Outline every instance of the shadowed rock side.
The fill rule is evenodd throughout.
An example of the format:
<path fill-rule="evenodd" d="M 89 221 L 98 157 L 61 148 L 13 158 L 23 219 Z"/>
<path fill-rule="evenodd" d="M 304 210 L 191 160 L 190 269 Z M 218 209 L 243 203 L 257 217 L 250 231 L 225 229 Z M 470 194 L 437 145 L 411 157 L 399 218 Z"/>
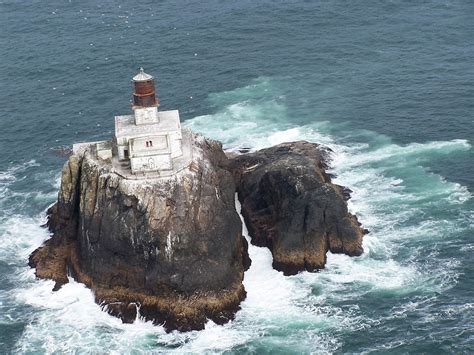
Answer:
<path fill-rule="evenodd" d="M 194 135 L 193 164 L 169 180 L 126 180 L 111 171 L 110 162 L 96 160 L 92 147 L 81 154 L 71 156 L 63 168 L 58 203 L 50 208 L 48 225 L 54 235 L 30 256 L 30 265 L 36 268 L 37 277 L 56 280 L 56 290 L 68 281 L 68 273 L 92 289 L 98 302 L 111 314 L 121 317 L 124 322 L 133 322 L 137 316 L 137 308 L 144 318 L 164 325 L 167 330 L 186 330 L 202 329 L 208 318 L 219 324 L 232 319 L 246 295 L 242 284 L 244 268 L 249 266 L 246 241 L 241 234 L 241 221 L 235 209 L 235 185 L 231 174 L 221 166 L 227 161 L 220 143 Z"/>
<path fill-rule="evenodd" d="M 323 268 L 326 262 L 326 254 L 328 250 L 334 253 L 344 253 L 351 256 L 357 256 L 363 253 L 362 238 L 367 231 L 361 228 L 356 217 L 349 213 L 347 207 L 348 190 L 338 185 L 332 184 L 330 177 L 325 171 L 328 152 L 318 145 L 302 141 L 290 143 L 285 143 L 253 153 L 237 156 L 231 159 L 230 166 L 235 178 L 237 189 L 242 206 L 242 212 L 254 245 L 268 247 L 273 255 L 273 267 L 288 276 L 304 270 L 313 271 Z"/>

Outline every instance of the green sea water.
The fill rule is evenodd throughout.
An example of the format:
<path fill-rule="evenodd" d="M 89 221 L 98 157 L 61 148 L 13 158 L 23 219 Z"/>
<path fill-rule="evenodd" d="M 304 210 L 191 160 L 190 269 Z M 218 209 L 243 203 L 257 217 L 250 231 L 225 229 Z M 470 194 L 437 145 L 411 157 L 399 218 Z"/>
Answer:
<path fill-rule="evenodd" d="M 382 2 L 306 1 L 189 1 L 135 2 L 125 1 L 0 1 L 0 314 L 0 353 L 290 353 L 474 353 L 473 251 L 474 207 L 474 156 L 472 146 L 474 135 L 474 3 L 466 1 Z M 56 200 L 61 167 L 66 158 L 57 152 L 75 142 L 109 138 L 113 133 L 113 115 L 129 113 L 130 79 L 140 65 L 155 76 L 162 109 L 179 109 L 184 126 L 223 142 L 225 149 L 257 149 L 283 142 L 302 139 L 327 145 L 333 150 L 331 172 L 336 175 L 335 182 L 354 190 L 348 207 L 371 232 L 364 238 L 364 255 L 355 258 L 329 254 L 326 270 L 286 277 L 271 268 L 271 255 L 267 249 L 250 246 L 252 264 L 243 281 L 248 295 L 234 321 L 220 327 L 209 321 L 204 331 L 167 334 L 163 328 L 141 321 L 128 325 L 102 312 L 88 289 L 74 281 L 53 293 L 51 281 L 37 280 L 27 265 L 27 256 L 49 236 L 41 226 L 45 221 L 45 209 Z"/>

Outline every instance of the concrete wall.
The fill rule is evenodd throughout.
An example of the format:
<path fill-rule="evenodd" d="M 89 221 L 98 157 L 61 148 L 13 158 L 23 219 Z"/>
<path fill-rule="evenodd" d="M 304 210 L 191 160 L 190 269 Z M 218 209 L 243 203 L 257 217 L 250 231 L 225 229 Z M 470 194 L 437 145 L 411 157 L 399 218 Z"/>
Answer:
<path fill-rule="evenodd" d="M 171 156 L 170 154 L 165 154 L 161 155 L 157 155 L 148 157 L 139 157 L 131 158 L 131 169 L 134 174 L 142 172 L 147 172 L 163 170 L 172 170 L 173 166 Z"/>
<path fill-rule="evenodd" d="M 157 107 L 148 107 L 144 108 L 135 108 L 134 111 L 135 121 L 137 125 L 154 123 L 158 123 L 159 122 L 158 113 Z"/>
<path fill-rule="evenodd" d="M 134 108 L 134 116 L 116 116 L 116 148 L 119 161 L 130 160 L 131 164 L 132 173 L 163 170 L 172 170 L 173 166 L 173 159 L 183 157 L 182 135 L 178 111 L 165 111 L 158 113 L 157 107 L 148 107 L 146 108 Z M 128 150 L 128 158 L 125 154 L 125 150 Z"/>
<path fill-rule="evenodd" d="M 155 135 L 136 137 L 121 137 L 120 141 L 117 145 L 118 158 L 121 160 L 125 160 L 124 149 L 128 149 L 130 157 L 147 156 L 147 155 L 158 154 L 171 153 L 172 158 L 176 158 L 183 155 L 182 144 L 182 136 L 181 131 L 174 131 L 170 132 L 164 132 L 160 135 Z M 146 142 L 152 140 L 152 146 L 147 147 Z M 164 137 L 167 137 L 166 143 L 167 147 L 165 145 Z M 127 142 L 127 145 L 122 143 Z"/>
<path fill-rule="evenodd" d="M 96 149 L 98 159 L 107 160 L 112 158 L 112 145 L 110 141 L 103 141 L 105 142 L 100 142 L 96 144 Z"/>
<path fill-rule="evenodd" d="M 124 145 L 117 145 L 117 149 L 118 157 L 119 161 L 121 161 L 125 160 L 125 155 L 124 150 L 129 150 L 129 148 L 128 144 Z"/>
<path fill-rule="evenodd" d="M 182 134 L 181 130 L 177 130 L 179 131 L 173 131 L 169 132 L 170 141 L 172 158 L 176 158 L 181 156 L 183 155 L 182 144 Z"/>
<path fill-rule="evenodd" d="M 160 154 L 170 153 L 170 149 L 169 136 L 165 135 L 153 135 L 155 136 L 150 136 L 135 138 L 130 140 L 131 152 L 131 157 L 135 157 L 151 155 Z"/>
<path fill-rule="evenodd" d="M 107 160 L 112 158 L 112 149 L 100 149 L 102 150 L 97 150 L 97 154 L 98 158 L 103 160 Z"/>

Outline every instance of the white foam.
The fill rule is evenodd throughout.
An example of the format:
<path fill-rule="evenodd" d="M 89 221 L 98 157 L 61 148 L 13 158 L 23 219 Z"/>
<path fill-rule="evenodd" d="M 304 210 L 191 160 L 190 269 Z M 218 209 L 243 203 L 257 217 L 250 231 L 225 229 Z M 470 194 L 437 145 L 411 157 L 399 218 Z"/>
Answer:
<path fill-rule="evenodd" d="M 46 222 L 45 216 L 40 216 L 33 218 L 24 217 L 19 215 L 15 215 L 4 220 L 0 226 L 0 256 L 3 260 L 13 264 L 18 262 L 19 260 L 26 260 L 30 253 L 42 244 L 49 234 L 45 229 L 40 226 Z"/>
<path fill-rule="evenodd" d="M 6 171 L 0 171 L 0 181 L 5 180 L 15 180 L 15 174 L 21 173 L 25 171 L 27 169 L 31 167 L 40 166 L 39 162 L 38 164 L 34 159 L 26 162 L 8 167 Z"/>
<path fill-rule="evenodd" d="M 420 278 L 423 275 L 411 264 L 403 265 L 391 259 L 379 260 L 375 260 L 368 257 L 351 258 L 345 255 L 328 253 L 328 258 L 325 270 L 319 273 L 304 273 L 297 275 L 304 282 L 313 285 L 318 285 L 324 290 L 319 297 L 321 303 L 328 301 L 349 301 L 362 296 L 367 293 L 382 292 L 389 292 L 399 294 L 411 293 L 422 285 Z"/>
<path fill-rule="evenodd" d="M 414 163 L 418 163 L 417 158 L 421 158 L 429 154 L 448 154 L 454 151 L 465 151 L 470 149 L 471 147 L 467 140 L 454 140 L 450 141 L 438 141 L 423 143 L 412 143 L 404 146 L 393 144 L 369 151 L 364 151 L 363 154 L 349 155 L 341 155 L 340 158 L 346 167 L 359 167 L 365 164 L 371 164 L 385 160 L 390 159 L 390 164 L 401 164 L 405 165 Z"/>
<path fill-rule="evenodd" d="M 4 172 L 0 172 L 0 182 L 9 181 L 14 181 L 16 179 L 14 174 L 10 171 L 2 171 Z"/>
<path fill-rule="evenodd" d="M 303 350 L 310 347 L 321 352 L 327 352 L 338 348 L 337 339 L 327 333 L 327 329 L 338 329 L 343 326 L 356 328 L 361 319 L 351 312 L 352 318 L 336 307 L 325 306 L 321 308 L 309 310 L 305 300 L 311 296 L 311 285 L 300 281 L 296 278 L 286 277 L 272 268 L 272 257 L 268 249 L 250 245 L 249 252 L 252 259 L 252 266 L 245 274 L 244 284 L 247 291 L 247 298 L 242 304 L 242 310 L 237 313 L 235 320 L 223 326 L 218 326 L 211 322 L 207 324 L 205 330 L 185 333 L 174 332 L 167 334 L 161 326 L 154 326 L 148 322 L 139 321 L 132 325 L 122 324 L 120 320 L 103 312 L 95 302 L 92 292 L 83 285 L 72 280 L 56 292 L 52 291 L 53 281 L 34 280 L 33 270 L 29 270 L 21 277 L 25 287 L 16 290 L 15 298 L 19 304 L 29 305 L 35 309 L 34 321 L 27 326 L 16 348 L 19 352 L 40 351 L 49 353 L 58 352 L 100 352 L 105 349 L 112 353 L 121 353 L 126 349 L 137 351 L 163 351 L 180 353 L 185 352 L 196 353 L 214 351 L 218 352 L 232 349 L 237 346 L 247 343 L 265 341 L 275 344 L 279 338 L 276 334 L 284 332 L 287 326 L 298 329 L 307 329 L 309 325 L 312 329 L 290 342 L 294 348 Z M 247 231 L 244 225 L 243 234 L 248 238 Z M 241 209 L 237 201 L 236 208 Z"/>
<path fill-rule="evenodd" d="M 286 317 L 289 312 L 293 313 L 298 311 L 294 307 L 295 301 L 304 299 L 310 293 L 310 289 L 306 288 L 298 288 L 294 287 L 294 283 L 280 272 L 273 269 L 272 264 L 273 259 L 271 253 L 268 248 L 264 248 L 256 247 L 250 244 L 250 239 L 247 228 L 241 214 L 240 214 L 243 225 L 243 233 L 249 244 L 249 255 L 252 261 L 250 269 L 245 273 L 244 284 L 248 294 L 246 300 L 242 305 L 243 312 L 247 313 L 250 319 L 257 319 L 262 316 L 265 318 L 261 321 L 268 321 L 269 319 L 280 320 L 281 317 Z M 236 208 L 240 213 L 241 207 L 236 195 Z"/>
<path fill-rule="evenodd" d="M 17 297 L 18 301 L 36 308 L 34 322 L 27 326 L 17 346 L 17 350 L 21 352 L 35 352 L 39 351 L 48 353 L 63 352 L 81 352 L 100 353 L 105 350 L 122 352 L 126 349 L 138 348 L 145 342 L 147 335 L 165 333 L 161 327 L 154 327 L 151 323 L 138 322 L 132 325 L 124 324 L 117 318 L 111 316 L 101 310 L 95 302 L 92 292 L 83 285 L 70 280 L 70 283 L 66 284 L 57 292 L 52 291 L 53 281 L 37 281 L 27 289 L 18 291 Z"/>
<path fill-rule="evenodd" d="M 234 109 L 232 120 L 228 120 L 219 112 L 206 118 L 206 124 L 199 126 L 204 134 L 213 136 L 214 130 L 207 130 L 207 124 L 215 119 L 220 121 L 220 127 L 231 127 L 240 134 L 233 134 L 231 139 L 217 135 L 213 138 L 223 139 L 228 147 L 243 147 L 243 136 L 246 142 L 253 140 L 253 144 L 246 146 L 256 149 L 288 141 L 301 139 L 325 144 L 333 150 L 332 172 L 337 175 L 335 182 L 353 189 L 352 199 L 348 203 L 350 211 L 357 214 L 364 226 L 370 229 L 372 233 L 364 237 L 364 246 L 367 256 L 382 257 L 382 261 L 367 267 L 366 273 L 372 271 L 374 275 L 373 281 L 377 287 L 383 289 L 390 278 L 379 277 L 377 273 L 384 261 L 392 265 L 392 276 L 398 274 L 406 278 L 406 283 L 401 279 L 393 284 L 402 288 L 413 280 L 409 274 L 413 272 L 420 276 L 410 265 L 406 269 L 392 260 L 390 256 L 397 253 L 400 240 L 438 236 L 443 237 L 449 229 L 453 230 L 456 226 L 449 222 L 445 225 L 438 222 L 434 236 L 429 220 L 423 222 L 423 216 L 434 205 L 444 208 L 445 204 L 463 204 L 471 198 L 470 192 L 464 187 L 458 184 L 448 182 L 439 176 L 428 172 L 417 164 L 427 156 L 440 155 L 471 149 L 469 142 L 465 140 L 458 140 L 397 145 L 393 143 L 386 137 L 375 136 L 373 132 L 365 132 L 368 142 L 346 146 L 337 143 L 335 138 L 319 132 L 317 128 L 324 128 L 325 122 L 316 122 L 307 126 L 280 128 L 276 132 L 266 119 L 259 120 L 259 115 L 250 116 L 249 111 L 262 112 L 262 102 L 245 102 L 245 112 Z M 393 168 L 398 165 L 401 169 L 411 166 L 425 178 L 426 187 L 414 186 L 415 182 L 407 181 L 399 176 L 391 176 L 385 173 Z M 415 217 L 422 221 L 417 225 L 403 225 Z M 375 149 L 370 147 L 372 137 L 379 147 Z M 189 124 L 198 124 L 203 117 L 197 117 Z M 418 280 L 421 284 L 427 278 L 419 277 Z M 340 263 L 347 263 L 347 259 L 343 259 Z"/>
<path fill-rule="evenodd" d="M 249 243 L 249 255 L 252 261 L 251 267 L 245 274 L 244 283 L 247 293 L 247 298 L 242 304 L 242 309 L 237 315 L 236 321 L 241 321 L 244 327 L 252 326 L 256 331 L 271 333 L 280 329 L 284 330 L 281 325 L 296 329 L 312 329 L 313 336 L 321 341 L 318 351 L 322 352 L 337 349 L 337 336 L 333 335 L 330 339 L 326 337 L 328 329 L 356 328 L 361 319 L 354 314 L 348 314 L 338 307 L 328 306 L 314 308 L 311 302 L 316 300 L 312 297 L 312 285 L 301 281 L 300 276 L 287 277 L 273 269 L 271 252 L 266 248 L 257 247 L 250 244 L 250 237 L 241 214 L 240 214 L 243 224 L 243 234 Z M 295 347 L 309 345 L 305 342 L 312 338 L 302 339 L 298 337 L 295 343 Z M 236 208 L 239 212 L 242 207 L 236 197 Z M 317 299 L 315 304 L 323 306 Z M 317 346 L 313 343 L 312 347 Z"/>
<path fill-rule="evenodd" d="M 357 303 L 368 294 L 379 294 L 382 303 L 384 295 L 406 295 L 412 293 L 422 295 L 424 299 L 406 303 L 392 313 L 392 317 L 402 317 L 425 304 L 434 293 L 451 287 L 457 282 L 459 261 L 450 259 L 441 261 L 433 255 L 433 263 L 420 263 L 416 259 L 420 249 L 416 242 L 430 242 L 447 238 L 463 228 L 456 220 L 442 220 L 430 217 L 430 210 L 447 206 L 451 209 L 459 208 L 471 198 L 470 192 L 463 186 L 449 182 L 419 166 L 426 156 L 436 156 L 471 149 L 469 142 L 460 140 L 399 145 L 392 143 L 387 137 L 377 136 L 362 143 L 345 145 L 327 133 L 328 123 L 322 121 L 303 126 L 289 125 L 286 109 L 270 80 L 261 80 L 249 86 L 229 92 L 212 95 L 210 99 L 220 107 L 216 113 L 187 120 L 184 125 L 213 138 L 221 140 L 227 148 L 248 148 L 257 149 L 292 140 L 305 140 L 325 144 L 333 150 L 332 172 L 337 174 L 336 183 L 350 187 L 354 191 L 348 207 L 372 233 L 364 237 L 364 254 L 358 258 L 329 254 L 326 268 L 318 273 L 302 273 L 288 278 L 273 269 L 270 250 L 249 245 L 252 267 L 245 273 L 244 284 L 248 295 L 234 321 L 220 327 L 209 321 L 204 330 L 185 333 L 173 332 L 167 334 L 162 327 L 140 320 L 130 326 L 100 310 L 90 290 L 73 281 L 57 292 L 51 292 L 53 282 L 35 280 L 32 269 L 13 276 L 23 286 L 15 290 L 14 296 L 20 306 L 25 305 L 33 308 L 30 321 L 17 345 L 17 352 L 78 352 L 97 353 L 150 352 L 191 353 L 231 351 L 243 349 L 247 351 L 268 345 L 289 352 L 306 352 L 310 349 L 317 353 L 333 352 L 341 346 L 341 334 L 378 325 L 383 319 L 365 317 Z M 38 227 L 44 220 L 11 214 L 0 227 L 0 256 L 9 262 L 24 265 L 28 255 L 49 233 Z M 22 167 L 16 167 L 0 173 L 0 199 L 6 194 L 12 196 L 7 186 L 21 176 L 21 171 L 33 161 Z M 416 184 L 408 178 L 392 172 L 394 167 L 412 169 L 423 178 L 424 184 Z M 411 259 L 399 259 L 397 253 L 404 248 L 410 248 Z M 446 311 L 453 315 L 473 310 L 471 306 Z M 53 195 L 39 193 L 33 199 L 53 199 Z M 370 137 L 376 135 L 372 132 L 352 133 Z M 385 343 L 380 349 L 398 345 Z M 249 238 L 245 224 L 242 233 Z"/>

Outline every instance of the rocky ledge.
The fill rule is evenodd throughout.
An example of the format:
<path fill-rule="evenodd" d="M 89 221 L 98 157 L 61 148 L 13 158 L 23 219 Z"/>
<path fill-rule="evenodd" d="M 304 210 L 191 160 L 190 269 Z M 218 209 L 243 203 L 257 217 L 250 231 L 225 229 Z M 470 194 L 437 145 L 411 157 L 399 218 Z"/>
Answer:
<path fill-rule="evenodd" d="M 244 272 L 250 265 L 245 238 L 241 234 L 242 226 L 234 205 L 236 190 L 242 205 L 242 211 L 254 244 L 271 248 L 274 268 L 288 275 L 306 270 L 313 271 L 324 268 L 327 251 L 357 255 L 362 253 L 362 237 L 366 231 L 361 228 L 355 216 L 348 213 L 346 201 L 348 194 L 343 187 L 333 184 L 327 172 L 328 151 L 320 146 L 306 142 L 287 143 L 253 153 L 227 158 L 220 143 L 186 131 L 192 142 L 192 164 L 172 177 L 129 180 L 115 173 L 110 161 L 97 159 L 92 145 L 71 156 L 63 168 L 58 202 L 48 210 L 48 227 L 54 235 L 30 256 L 30 265 L 36 268 L 37 277 L 56 280 L 55 289 L 59 289 L 72 276 L 92 289 L 98 302 L 105 310 L 127 322 L 132 322 L 139 316 L 165 326 L 167 330 L 201 330 L 209 318 L 220 325 L 233 318 L 246 294 L 242 283 Z"/>
<path fill-rule="evenodd" d="M 138 315 L 157 324 L 163 324 L 167 330 L 183 330 L 202 329 L 209 318 L 220 325 L 232 318 L 246 294 L 242 282 L 245 268 L 249 266 L 246 241 L 241 234 L 241 221 L 235 209 L 235 187 L 232 174 L 224 168 L 227 160 L 220 143 L 193 135 L 193 163 L 170 179 L 127 180 L 114 173 L 110 161 L 97 160 L 92 146 L 69 158 L 63 168 L 58 202 L 50 208 L 48 225 L 54 236 L 30 256 L 30 265 L 36 268 L 36 276 L 56 280 L 55 290 L 68 281 L 68 274 L 92 289 L 98 302 L 111 314 L 118 316 L 125 322 L 133 322 Z"/>
<path fill-rule="evenodd" d="M 253 153 L 236 156 L 229 163 L 234 175 L 243 215 L 254 245 L 269 247 L 273 256 L 273 267 L 287 275 L 295 274 L 300 271 L 314 271 L 324 268 L 327 251 L 355 256 L 363 254 L 362 239 L 367 230 L 361 228 L 357 218 L 348 212 L 346 201 L 349 197 L 349 190 L 341 186 L 332 183 L 330 175 L 326 173 L 330 151 L 317 144 L 300 141 L 279 145 Z"/>

